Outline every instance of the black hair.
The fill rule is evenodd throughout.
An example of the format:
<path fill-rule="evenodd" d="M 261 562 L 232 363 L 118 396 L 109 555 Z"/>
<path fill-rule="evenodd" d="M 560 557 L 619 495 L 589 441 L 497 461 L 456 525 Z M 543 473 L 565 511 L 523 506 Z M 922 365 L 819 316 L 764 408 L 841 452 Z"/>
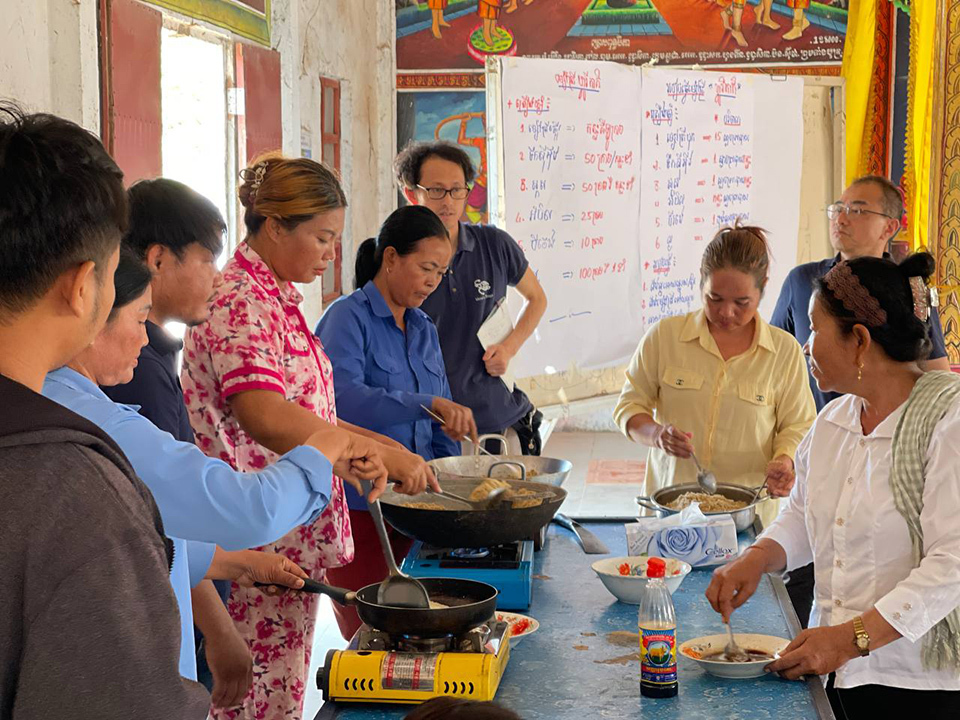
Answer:
<path fill-rule="evenodd" d="M 893 219 L 901 220 L 904 213 L 904 208 L 903 197 L 899 188 L 885 177 L 877 175 L 868 175 L 856 179 L 851 183 L 851 187 L 858 185 L 868 184 L 872 184 L 880 188 L 882 197 L 881 204 L 884 213 Z"/>
<path fill-rule="evenodd" d="M 118 264 L 114 278 L 115 298 L 107 321 L 113 320 L 117 311 L 141 298 L 149 286 L 153 278 L 153 274 L 149 268 L 133 249 L 126 246 L 121 246 Z"/>
<path fill-rule="evenodd" d="M 26 311 L 46 294 L 64 272 L 85 262 L 94 261 L 98 278 L 118 245 L 127 220 L 127 201 L 122 182 L 123 174 L 96 136 L 72 122 L 47 114 L 27 114 L 14 104 L 0 102 L 0 316 Z"/>
<path fill-rule="evenodd" d="M 355 264 L 355 287 L 359 289 L 376 276 L 381 266 L 385 249 L 392 246 L 401 257 L 413 253 L 421 240 L 434 237 L 449 239 L 449 235 L 441 220 L 434 212 L 423 206 L 404 206 L 394 211 L 381 225 L 377 238 L 369 238 L 362 243 L 358 249 Z"/>
<path fill-rule="evenodd" d="M 479 702 L 457 697 L 444 696 L 434 698 L 420 705 L 405 716 L 404 720 L 521 720 L 520 716 L 511 710 L 491 702 Z"/>
<path fill-rule="evenodd" d="M 222 252 L 226 225 L 218 208 L 208 199 L 183 183 L 164 178 L 136 182 L 128 191 L 129 213 L 129 224 L 122 243 L 133 249 L 137 256 L 144 260 L 149 246 L 158 245 L 168 248 L 181 260 L 188 245 L 196 243 L 207 249 L 216 257 Z"/>
<path fill-rule="evenodd" d="M 935 260 L 929 253 L 922 252 L 908 256 L 899 265 L 886 258 L 860 257 L 846 262 L 862 286 L 879 302 L 887 317 L 884 325 L 869 327 L 858 321 L 829 288 L 824 278 L 817 279 L 815 288 L 823 308 L 838 321 L 844 333 L 849 334 L 857 323 L 867 328 L 873 341 L 880 345 L 889 358 L 898 362 L 913 362 L 925 360 L 930 356 L 932 345 L 929 339 L 928 324 L 918 318 L 914 311 L 914 298 L 909 278 L 920 277 L 925 281 L 935 272 Z"/>
<path fill-rule="evenodd" d="M 429 158 L 436 157 L 459 165 L 463 171 L 465 183 L 469 185 L 476 178 L 476 170 L 468 153 L 456 144 L 446 141 L 415 142 L 411 141 L 397 156 L 394 163 L 394 167 L 397 180 L 401 187 L 413 188 L 420 183 L 422 165 Z"/>

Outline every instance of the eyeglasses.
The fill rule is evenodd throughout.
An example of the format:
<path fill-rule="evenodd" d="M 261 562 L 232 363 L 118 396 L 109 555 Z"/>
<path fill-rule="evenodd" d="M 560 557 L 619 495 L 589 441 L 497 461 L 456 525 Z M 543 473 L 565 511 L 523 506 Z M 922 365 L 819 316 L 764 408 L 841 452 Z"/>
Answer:
<path fill-rule="evenodd" d="M 858 206 L 853 206 L 847 205 L 841 202 L 830 204 L 826 209 L 826 213 L 830 221 L 836 220 L 842 213 L 848 216 L 860 217 L 865 214 L 872 214 L 891 219 L 896 219 L 889 215 L 880 212 L 874 211 Z"/>
<path fill-rule="evenodd" d="M 448 193 L 453 199 L 460 200 L 466 199 L 470 192 L 470 187 L 456 187 L 448 189 L 437 187 L 432 187 L 428 188 L 417 184 L 417 188 L 424 191 L 431 200 L 443 200 Z"/>

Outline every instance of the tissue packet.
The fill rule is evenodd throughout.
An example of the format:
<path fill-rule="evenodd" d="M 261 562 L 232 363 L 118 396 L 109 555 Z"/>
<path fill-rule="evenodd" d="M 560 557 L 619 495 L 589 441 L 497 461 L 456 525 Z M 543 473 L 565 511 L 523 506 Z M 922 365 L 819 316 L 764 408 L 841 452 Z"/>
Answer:
<path fill-rule="evenodd" d="M 731 515 L 706 517 L 699 509 L 698 504 L 694 503 L 680 513 L 663 518 L 645 517 L 625 526 L 627 539 L 628 555 L 633 556 L 644 555 L 678 559 L 697 567 L 720 565 L 731 561 L 738 556 L 737 530 Z"/>

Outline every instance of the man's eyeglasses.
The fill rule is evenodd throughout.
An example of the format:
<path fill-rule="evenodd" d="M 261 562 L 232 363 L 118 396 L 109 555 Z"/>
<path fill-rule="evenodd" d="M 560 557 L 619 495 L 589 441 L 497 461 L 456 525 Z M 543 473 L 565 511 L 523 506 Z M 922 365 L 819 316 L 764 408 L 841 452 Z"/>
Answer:
<path fill-rule="evenodd" d="M 880 216 L 891 219 L 897 219 L 887 214 L 867 209 L 860 206 L 853 206 L 847 205 L 841 202 L 830 204 L 826 209 L 826 213 L 830 221 L 836 220 L 842 213 L 848 216 L 859 217 L 865 214 L 871 214 Z"/>
<path fill-rule="evenodd" d="M 424 187 L 419 185 L 415 186 L 426 193 L 431 200 L 443 200 L 448 193 L 453 199 L 460 200 L 466 199 L 470 192 L 470 187 L 456 187 L 448 189 L 437 187 Z"/>

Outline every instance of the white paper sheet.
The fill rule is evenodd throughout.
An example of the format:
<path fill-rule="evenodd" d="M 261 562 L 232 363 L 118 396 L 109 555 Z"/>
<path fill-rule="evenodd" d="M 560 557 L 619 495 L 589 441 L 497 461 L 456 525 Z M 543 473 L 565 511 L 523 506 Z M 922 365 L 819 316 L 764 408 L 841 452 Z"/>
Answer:
<path fill-rule="evenodd" d="M 502 300 L 496 308 L 478 330 L 477 335 L 485 351 L 492 346 L 502 342 L 513 332 L 514 326 L 508 311 L 506 302 Z M 515 376 L 512 370 L 508 365 L 507 371 L 500 377 L 509 391 L 513 393 L 515 382 Z"/>

